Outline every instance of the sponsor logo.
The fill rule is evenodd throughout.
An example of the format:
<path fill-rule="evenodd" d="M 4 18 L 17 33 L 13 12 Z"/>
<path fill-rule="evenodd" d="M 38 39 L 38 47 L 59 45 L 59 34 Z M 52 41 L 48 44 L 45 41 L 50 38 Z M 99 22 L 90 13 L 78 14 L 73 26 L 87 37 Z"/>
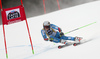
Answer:
<path fill-rule="evenodd" d="M 20 17 L 20 15 L 18 11 L 12 11 L 8 14 L 7 18 L 8 20 Z"/>
<path fill-rule="evenodd" d="M 8 22 L 8 24 L 17 23 L 15 22 L 20 22 L 21 20 L 20 18 L 19 20 L 11 21 Z"/>
<path fill-rule="evenodd" d="M 18 8 L 16 9 L 6 11 L 7 19 L 8 20 L 21 17 L 20 14 L 20 9 Z"/>

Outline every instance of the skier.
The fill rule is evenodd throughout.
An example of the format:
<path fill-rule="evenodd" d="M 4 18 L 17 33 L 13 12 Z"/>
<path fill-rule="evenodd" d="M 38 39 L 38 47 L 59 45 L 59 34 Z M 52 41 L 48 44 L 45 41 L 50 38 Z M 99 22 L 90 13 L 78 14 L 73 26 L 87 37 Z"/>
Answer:
<path fill-rule="evenodd" d="M 45 21 L 43 24 L 43 30 L 42 28 L 41 33 L 43 37 L 43 38 L 45 41 L 49 41 L 57 43 L 68 44 L 67 40 L 77 41 L 79 43 L 82 38 L 78 37 L 75 37 L 65 36 L 60 27 L 57 26 L 53 24 L 49 24 L 51 23 L 49 21 Z"/>

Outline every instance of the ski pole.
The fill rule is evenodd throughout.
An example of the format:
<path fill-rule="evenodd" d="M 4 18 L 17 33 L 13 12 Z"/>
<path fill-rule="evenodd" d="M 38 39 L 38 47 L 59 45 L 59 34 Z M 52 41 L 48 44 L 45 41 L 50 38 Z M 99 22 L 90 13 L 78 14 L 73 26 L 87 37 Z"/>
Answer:
<path fill-rule="evenodd" d="M 64 33 L 66 35 L 67 34 L 75 31 L 83 28 L 91 25 L 97 23 L 95 22 L 88 24 L 81 27 L 75 29 L 68 32 Z"/>

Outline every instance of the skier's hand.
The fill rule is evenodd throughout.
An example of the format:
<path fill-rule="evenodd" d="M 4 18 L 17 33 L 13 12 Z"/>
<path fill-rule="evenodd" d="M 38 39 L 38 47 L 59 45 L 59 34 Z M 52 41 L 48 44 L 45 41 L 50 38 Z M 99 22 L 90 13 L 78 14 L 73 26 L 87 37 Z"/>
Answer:
<path fill-rule="evenodd" d="M 60 36 L 63 36 L 65 34 L 62 32 L 60 32 Z"/>
<path fill-rule="evenodd" d="M 48 38 L 43 39 L 46 41 L 48 41 Z"/>
<path fill-rule="evenodd" d="M 50 38 L 51 43 L 53 40 L 53 38 Z"/>

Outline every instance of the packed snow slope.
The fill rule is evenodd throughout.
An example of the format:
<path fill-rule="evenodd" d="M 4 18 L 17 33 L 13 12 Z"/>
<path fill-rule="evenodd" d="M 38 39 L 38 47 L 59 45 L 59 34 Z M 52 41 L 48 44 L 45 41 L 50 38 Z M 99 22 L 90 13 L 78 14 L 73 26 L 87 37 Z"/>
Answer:
<path fill-rule="evenodd" d="M 5 25 L 6 38 L 8 51 L 8 59 L 63 59 L 61 58 L 66 59 L 100 59 L 100 26 L 100 1 L 98 1 L 94 2 L 88 3 L 73 7 L 69 8 L 68 8 L 54 12 L 47 14 L 35 17 L 29 18 L 27 19 L 28 21 L 30 31 L 32 39 L 34 50 L 34 54 L 32 54 L 31 46 L 30 43 L 28 35 L 27 28 L 25 22 L 25 21 L 20 22 L 8 25 Z M 78 30 L 68 34 L 65 35 L 68 36 L 74 36 L 72 37 L 78 36 L 82 37 L 87 40 L 89 40 L 89 41 L 83 44 L 76 46 L 76 47 L 72 45 L 64 48 L 62 49 L 58 49 L 57 46 L 61 44 L 59 42 L 58 44 L 47 41 L 44 41 L 41 34 L 41 30 L 43 26 L 43 22 L 45 21 L 49 21 L 53 24 L 58 25 L 61 29 L 62 27 L 62 31 L 65 33 L 69 31 L 77 28 L 91 23 L 96 22 L 96 23 L 91 25 Z M 6 59 L 5 49 L 4 44 L 3 33 L 2 26 L 0 26 L 0 59 Z"/>

